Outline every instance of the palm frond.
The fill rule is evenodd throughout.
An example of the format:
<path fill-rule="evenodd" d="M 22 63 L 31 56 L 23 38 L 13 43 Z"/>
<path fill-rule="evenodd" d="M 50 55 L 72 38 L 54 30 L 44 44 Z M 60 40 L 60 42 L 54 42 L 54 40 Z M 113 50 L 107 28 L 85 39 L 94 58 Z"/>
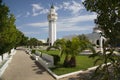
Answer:
<path fill-rule="evenodd" d="M 48 51 L 52 49 L 56 49 L 60 50 L 60 48 L 56 46 L 51 46 L 47 48 L 47 52 Z"/>

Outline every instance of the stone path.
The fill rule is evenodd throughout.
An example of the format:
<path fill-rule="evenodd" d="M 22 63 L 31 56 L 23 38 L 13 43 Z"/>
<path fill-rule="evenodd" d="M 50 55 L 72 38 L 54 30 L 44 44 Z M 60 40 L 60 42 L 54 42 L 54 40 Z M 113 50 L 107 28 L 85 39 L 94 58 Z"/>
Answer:
<path fill-rule="evenodd" d="M 32 58 L 30 58 L 30 56 L 23 51 L 21 50 L 17 50 L 17 52 L 13 57 L 13 58 L 10 64 L 9 65 L 9 66 L 6 70 L 2 76 L 2 80 L 55 80 L 43 67 L 36 62 L 37 61 L 32 60 Z"/>

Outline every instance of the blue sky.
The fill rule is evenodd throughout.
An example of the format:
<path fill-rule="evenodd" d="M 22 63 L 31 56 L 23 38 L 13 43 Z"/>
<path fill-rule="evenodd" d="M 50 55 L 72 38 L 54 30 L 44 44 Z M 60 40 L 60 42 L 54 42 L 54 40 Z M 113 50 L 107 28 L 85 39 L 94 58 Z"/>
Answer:
<path fill-rule="evenodd" d="M 94 25 L 95 27 L 94 20 L 96 18 L 96 14 L 95 13 L 91 13 L 87 11 L 86 10 L 82 4 L 82 2 L 85 0 L 3 0 L 3 1 L 10 9 L 11 13 L 13 13 L 15 15 L 16 19 L 16 23 L 15 23 L 18 29 L 23 32 L 26 36 L 30 37 L 34 37 L 38 39 L 47 39 L 48 37 L 48 22 L 47 17 L 50 7 L 52 4 L 53 3 L 55 7 L 57 14 L 58 12 L 57 29 L 57 38 L 61 38 L 68 35 L 83 34 L 87 34 L 92 32 Z"/>

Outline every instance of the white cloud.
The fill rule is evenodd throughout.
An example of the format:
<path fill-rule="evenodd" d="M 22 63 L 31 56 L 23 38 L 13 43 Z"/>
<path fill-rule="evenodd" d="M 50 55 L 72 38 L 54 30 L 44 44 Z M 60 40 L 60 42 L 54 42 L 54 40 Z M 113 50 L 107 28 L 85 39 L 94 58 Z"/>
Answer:
<path fill-rule="evenodd" d="M 31 15 L 31 13 L 27 11 L 28 12 L 18 14 L 16 17 L 17 18 L 23 17 L 27 17 Z"/>
<path fill-rule="evenodd" d="M 49 12 L 49 10 L 48 9 L 44 9 L 42 10 L 41 10 L 40 14 L 45 14 Z"/>
<path fill-rule="evenodd" d="M 79 16 L 75 17 L 77 16 L 65 19 L 62 19 L 57 22 L 58 30 L 59 31 L 78 31 L 85 30 L 89 30 L 95 26 L 88 25 L 90 26 L 78 26 L 77 24 L 81 23 L 79 22 L 93 21 L 96 17 L 96 15 L 82 15 L 84 16 Z"/>
<path fill-rule="evenodd" d="M 19 14 L 15 16 L 17 17 L 15 18 L 19 18 L 23 15 Z"/>
<path fill-rule="evenodd" d="M 38 4 L 32 4 L 33 8 L 34 9 L 39 10 L 43 8 Z"/>
<path fill-rule="evenodd" d="M 75 26 L 70 26 L 68 27 L 69 26 L 66 27 L 67 26 L 62 25 L 60 25 L 65 27 L 60 27 L 58 25 L 57 30 L 58 31 L 68 31 L 66 32 L 71 31 L 82 31 L 89 30 L 94 27 L 92 26 L 77 26 L 73 25 Z"/>
<path fill-rule="evenodd" d="M 19 29 L 23 28 L 20 26 L 15 27 L 18 29 Z"/>
<path fill-rule="evenodd" d="M 26 16 L 27 18 L 30 14 L 30 12 L 26 12 L 25 18 Z"/>
<path fill-rule="evenodd" d="M 71 14 L 76 15 L 82 10 L 84 9 L 84 6 L 80 3 L 82 2 L 72 1 L 66 1 L 61 4 L 59 4 L 55 5 L 56 12 L 57 11 L 63 9 L 63 10 L 67 10 L 71 12 Z M 24 16 L 24 17 L 28 17 L 29 15 L 36 16 L 40 15 L 41 14 L 45 14 L 49 12 L 49 8 L 48 10 L 45 6 L 41 6 L 43 5 L 36 3 L 38 4 L 31 4 L 32 8 L 32 13 L 28 12 L 27 11 L 25 15 Z M 20 17 L 20 15 L 16 16 L 19 17 Z"/>
<path fill-rule="evenodd" d="M 55 7 L 56 12 L 57 10 L 62 9 L 60 7 L 56 6 Z"/>
<path fill-rule="evenodd" d="M 69 9 L 70 3 L 71 2 L 63 2 L 63 5 L 62 5 L 64 9 Z"/>
<path fill-rule="evenodd" d="M 47 32 L 48 31 L 48 27 L 46 26 L 48 26 L 48 22 L 37 22 L 39 23 L 35 22 L 37 23 L 30 23 L 23 26 L 29 26 L 39 28 L 43 29 L 41 30 Z"/>
<path fill-rule="evenodd" d="M 76 18 L 76 16 L 68 18 L 63 18 L 58 20 L 57 23 L 57 31 L 78 31 L 85 30 L 89 30 L 95 26 L 90 25 L 88 26 L 81 26 L 77 25 L 81 22 L 92 21 L 96 18 L 96 15 L 84 15 L 82 16 L 77 16 Z M 34 23 L 26 24 L 29 26 L 36 27 L 40 27 L 45 31 L 49 30 L 48 29 L 48 22 L 47 21 L 45 22 Z"/>
<path fill-rule="evenodd" d="M 81 0 L 83 2 L 86 0 Z"/>
<path fill-rule="evenodd" d="M 28 35 L 33 34 L 41 34 L 41 32 L 24 32 L 24 34 L 30 34 Z"/>
<path fill-rule="evenodd" d="M 43 7 L 39 4 L 32 4 L 32 8 L 33 16 L 37 16 L 41 14 L 45 14 L 48 13 L 49 10 Z"/>
<path fill-rule="evenodd" d="M 81 10 L 85 9 L 83 5 L 82 6 L 81 2 L 71 1 L 67 2 L 64 2 L 60 5 L 56 6 L 56 10 L 62 9 L 71 11 L 73 13 L 71 14 L 76 14 L 80 12 Z"/>
<path fill-rule="evenodd" d="M 78 2 L 72 1 L 72 5 L 70 7 L 71 11 L 73 11 L 73 13 L 77 13 L 81 10 L 85 8 L 82 6 L 80 2 Z"/>
<path fill-rule="evenodd" d="M 85 9 L 83 5 L 82 6 L 81 2 L 75 1 L 65 1 L 61 4 L 59 4 L 55 5 L 56 12 L 57 11 L 62 9 L 63 10 L 67 10 L 71 12 L 71 14 L 76 15 L 77 15 L 77 12 L 78 14 L 81 10 Z M 31 4 L 32 8 L 32 12 L 30 11 L 28 12 L 27 10 L 23 15 L 23 13 L 19 15 L 15 16 L 18 18 L 22 16 L 25 17 L 27 17 L 31 15 L 32 16 L 37 16 L 41 14 L 45 14 L 49 12 L 49 8 L 48 10 L 45 6 L 41 6 L 43 5 L 36 3 L 38 4 Z"/>
<path fill-rule="evenodd" d="M 77 16 L 65 19 L 63 19 L 64 22 L 68 21 L 66 22 L 72 22 L 72 23 L 76 22 L 74 23 L 79 22 L 90 21 L 94 20 L 97 16 L 98 15 L 85 15 L 81 16 Z"/>
<path fill-rule="evenodd" d="M 41 22 L 37 23 L 33 23 L 27 24 L 28 26 L 37 27 L 43 27 L 48 26 L 48 22 Z"/>

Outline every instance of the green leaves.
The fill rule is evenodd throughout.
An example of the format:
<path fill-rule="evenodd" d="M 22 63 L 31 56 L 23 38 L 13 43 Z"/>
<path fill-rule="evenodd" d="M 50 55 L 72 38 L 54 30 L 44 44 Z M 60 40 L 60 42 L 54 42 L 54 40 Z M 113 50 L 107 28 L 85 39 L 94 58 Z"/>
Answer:
<path fill-rule="evenodd" d="M 87 38 L 83 35 L 78 35 L 80 36 L 74 37 L 70 40 L 62 39 L 57 40 L 54 44 L 55 45 L 50 47 L 46 50 L 48 50 L 52 48 L 59 49 L 60 50 L 60 54 L 63 55 L 63 54 L 66 55 L 64 62 L 64 66 L 69 67 L 75 67 L 76 65 L 76 56 L 80 54 L 80 52 L 81 52 L 86 49 L 89 49 L 94 52 L 95 51 L 92 45 Z"/>
<path fill-rule="evenodd" d="M 92 12 L 96 12 L 97 14 L 98 15 L 96 20 L 95 23 L 99 25 L 99 28 L 103 30 L 103 32 L 105 35 L 110 41 L 111 42 L 110 45 L 115 46 L 119 43 L 120 45 L 120 37 L 118 37 L 120 33 L 120 26 L 119 28 L 120 22 L 120 1 L 118 0 L 85 0 L 85 2 L 83 3 L 87 10 L 91 11 Z"/>
<path fill-rule="evenodd" d="M 21 38 L 22 34 L 18 29 L 17 31 L 15 23 L 15 18 L 13 14 L 10 14 L 9 9 L 6 5 L 2 3 L 2 0 L 0 0 L 0 44 L 1 42 L 0 47 L 0 55 L 8 51 L 11 51 L 9 50 L 17 46 L 18 43 L 19 45 L 19 41 L 20 43 L 22 36 Z"/>
<path fill-rule="evenodd" d="M 42 41 L 40 41 L 35 38 L 30 38 L 29 41 L 27 37 L 23 37 L 23 42 L 22 40 L 23 44 L 21 45 L 26 45 L 31 47 L 34 46 L 34 47 L 37 46 L 42 45 Z"/>
<path fill-rule="evenodd" d="M 60 50 L 60 48 L 56 46 L 51 46 L 47 48 L 47 52 L 48 51 L 52 49 L 56 49 Z"/>
<path fill-rule="evenodd" d="M 96 24 L 98 24 L 98 26 L 103 32 L 107 40 L 108 41 L 104 44 L 103 48 L 103 52 L 98 52 L 103 54 L 99 54 L 97 53 L 90 56 L 91 57 L 96 57 L 96 56 L 98 57 L 95 62 L 96 64 L 99 61 L 101 61 L 104 66 L 99 65 L 99 67 L 95 70 L 98 72 L 95 72 L 95 77 L 96 75 L 99 79 L 97 80 L 118 80 L 120 75 L 120 68 L 118 64 L 120 64 L 120 60 L 119 56 L 114 53 L 115 51 L 116 45 L 117 47 L 120 43 L 120 0 L 85 0 L 83 3 L 87 10 L 93 12 L 97 13 L 97 19 L 95 21 Z M 109 65 L 106 63 L 110 62 L 111 64 Z M 110 49 L 107 49 L 108 48 Z"/>

